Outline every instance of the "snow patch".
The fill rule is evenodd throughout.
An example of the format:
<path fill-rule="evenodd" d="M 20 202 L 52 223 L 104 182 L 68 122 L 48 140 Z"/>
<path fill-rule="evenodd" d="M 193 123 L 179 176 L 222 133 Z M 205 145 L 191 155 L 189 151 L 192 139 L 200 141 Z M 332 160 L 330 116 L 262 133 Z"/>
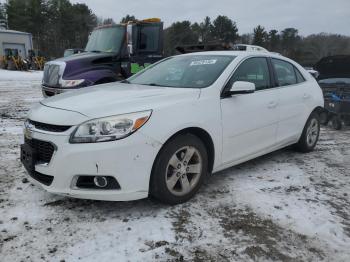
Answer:
<path fill-rule="evenodd" d="M 0 81 L 32 81 L 34 80 L 41 81 L 43 76 L 43 71 L 13 71 L 0 69 Z"/>

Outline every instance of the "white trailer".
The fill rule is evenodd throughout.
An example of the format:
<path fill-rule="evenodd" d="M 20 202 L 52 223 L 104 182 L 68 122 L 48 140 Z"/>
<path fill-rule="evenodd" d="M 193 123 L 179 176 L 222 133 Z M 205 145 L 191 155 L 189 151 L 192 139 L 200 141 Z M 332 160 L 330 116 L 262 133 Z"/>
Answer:
<path fill-rule="evenodd" d="M 5 55 L 5 51 L 6 49 L 10 49 L 13 51 L 17 50 L 19 55 L 23 58 L 27 58 L 28 56 L 28 51 L 33 49 L 32 35 L 29 33 L 11 30 L 8 30 L 0 29 L 0 57 Z"/>

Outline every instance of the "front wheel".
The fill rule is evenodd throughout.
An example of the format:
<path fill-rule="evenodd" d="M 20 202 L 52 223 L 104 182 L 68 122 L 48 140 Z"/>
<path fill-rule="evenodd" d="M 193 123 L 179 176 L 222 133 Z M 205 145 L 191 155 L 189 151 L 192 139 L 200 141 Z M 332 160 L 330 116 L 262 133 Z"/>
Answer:
<path fill-rule="evenodd" d="M 208 158 L 206 149 L 202 141 L 197 137 L 190 134 L 177 136 L 166 144 L 165 145 L 160 152 L 155 162 L 152 173 L 150 187 L 150 194 L 160 201 L 169 204 L 177 204 L 182 203 L 190 199 L 198 190 L 208 172 Z"/>
<path fill-rule="evenodd" d="M 320 132 L 320 123 L 319 116 L 317 113 L 313 112 L 308 119 L 304 128 L 301 136 L 296 146 L 297 149 L 302 152 L 309 152 L 313 151 L 318 141 Z"/>

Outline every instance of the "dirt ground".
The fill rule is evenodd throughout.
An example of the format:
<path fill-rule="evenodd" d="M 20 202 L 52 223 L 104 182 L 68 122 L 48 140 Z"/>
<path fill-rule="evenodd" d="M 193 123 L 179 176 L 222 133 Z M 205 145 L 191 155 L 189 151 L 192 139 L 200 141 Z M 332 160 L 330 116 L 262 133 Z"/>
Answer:
<path fill-rule="evenodd" d="M 19 146 L 22 135 L 22 123 L 31 104 L 42 99 L 40 91 L 40 75 L 29 80 L 24 76 L 18 80 L 2 78 L 0 73 L 0 261 L 7 261 L 132 261 L 337 261 L 350 261 L 350 127 L 338 132 L 324 127 L 316 151 L 308 154 L 300 154 L 288 148 L 213 175 L 193 200 L 179 206 L 166 206 L 148 199 L 131 202 L 110 202 L 79 200 L 50 194 L 28 182 L 26 174 L 19 160 Z"/>

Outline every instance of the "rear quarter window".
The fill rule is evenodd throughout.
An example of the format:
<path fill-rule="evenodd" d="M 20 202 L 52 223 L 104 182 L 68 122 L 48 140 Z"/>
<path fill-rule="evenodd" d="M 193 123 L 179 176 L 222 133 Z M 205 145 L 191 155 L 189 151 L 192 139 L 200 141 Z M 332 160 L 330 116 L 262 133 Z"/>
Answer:
<path fill-rule="evenodd" d="M 295 72 L 297 80 L 297 83 L 301 83 L 306 81 L 304 77 L 296 67 L 294 67 Z"/>
<path fill-rule="evenodd" d="M 288 62 L 282 60 L 276 59 L 272 59 L 272 63 L 276 76 L 276 78 L 278 86 L 285 86 L 294 85 L 298 83 L 297 77 L 294 66 Z"/>

